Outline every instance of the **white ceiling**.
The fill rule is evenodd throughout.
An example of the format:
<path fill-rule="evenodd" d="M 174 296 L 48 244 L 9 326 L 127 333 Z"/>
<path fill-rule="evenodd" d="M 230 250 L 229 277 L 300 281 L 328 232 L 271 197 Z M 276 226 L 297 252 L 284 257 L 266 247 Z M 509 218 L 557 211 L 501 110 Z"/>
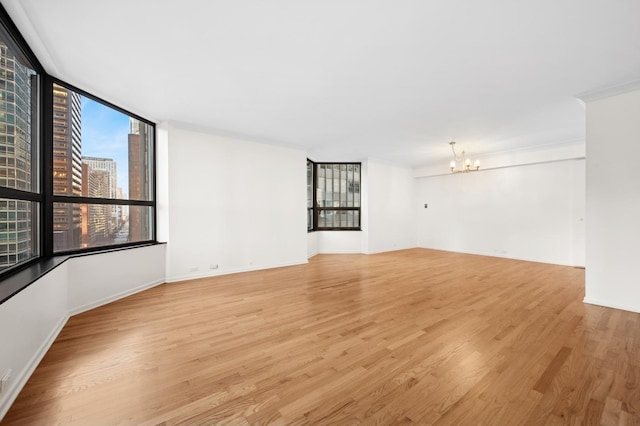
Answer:
<path fill-rule="evenodd" d="M 584 141 L 584 106 L 575 96 L 593 90 L 640 81 L 640 0 L 315 0 L 113 0 L 101 2 L 82 0 L 1 0 L 48 73 L 153 121 L 168 120 L 190 126 L 305 148 L 315 160 L 354 161 L 372 158 L 415 167 L 450 156 L 449 140 L 454 139 L 471 154 L 480 155 L 493 152 Z"/>

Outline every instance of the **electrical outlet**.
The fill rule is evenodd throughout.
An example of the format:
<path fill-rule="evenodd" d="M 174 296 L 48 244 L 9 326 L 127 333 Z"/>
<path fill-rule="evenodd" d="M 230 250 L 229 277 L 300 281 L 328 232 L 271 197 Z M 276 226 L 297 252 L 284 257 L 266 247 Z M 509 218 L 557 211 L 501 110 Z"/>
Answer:
<path fill-rule="evenodd" d="M 8 370 L 0 379 L 0 394 L 5 391 L 5 390 L 8 386 L 9 381 L 11 377 L 11 370 Z"/>
<path fill-rule="evenodd" d="M 189 271 L 190 272 L 196 272 L 198 271 L 198 267 L 196 266 L 194 266 L 190 268 Z"/>
<path fill-rule="evenodd" d="M 218 269 L 219 265 L 217 264 L 210 264 L 210 269 L 213 270 Z"/>

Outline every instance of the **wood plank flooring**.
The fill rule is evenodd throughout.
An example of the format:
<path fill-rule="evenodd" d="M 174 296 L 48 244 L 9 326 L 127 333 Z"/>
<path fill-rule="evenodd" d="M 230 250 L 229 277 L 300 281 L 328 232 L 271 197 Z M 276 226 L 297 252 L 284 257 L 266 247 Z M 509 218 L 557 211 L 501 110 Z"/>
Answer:
<path fill-rule="evenodd" d="M 584 269 L 419 249 L 371 255 L 318 255 L 305 265 L 163 285 L 71 318 L 5 417 L 3 424 L 134 424 L 138 425 L 206 424 L 488 424 L 492 425 L 587 424 L 626 425 L 640 422 L 640 314 L 583 304 Z"/>

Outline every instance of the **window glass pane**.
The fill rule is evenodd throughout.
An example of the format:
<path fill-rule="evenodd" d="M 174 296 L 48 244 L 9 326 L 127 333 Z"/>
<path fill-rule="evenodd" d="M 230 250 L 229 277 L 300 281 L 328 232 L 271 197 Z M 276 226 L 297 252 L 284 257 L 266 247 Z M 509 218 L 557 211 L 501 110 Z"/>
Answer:
<path fill-rule="evenodd" d="M 361 197 L 360 193 L 361 189 L 360 185 L 361 175 L 361 170 L 360 165 L 354 165 L 354 181 L 353 185 L 354 199 L 354 207 L 360 207 L 360 201 Z"/>
<path fill-rule="evenodd" d="M 35 129 L 35 113 L 37 102 L 33 101 L 37 95 L 37 74 L 33 69 L 23 63 L 11 48 L 5 33 L 0 30 L 0 185 L 14 189 L 32 192 L 38 192 L 36 154 L 34 141 L 38 141 Z"/>
<path fill-rule="evenodd" d="M 318 226 L 319 228 L 323 228 L 327 226 L 326 219 L 326 215 L 325 217 L 326 211 L 325 211 L 320 210 L 318 216 Z"/>
<path fill-rule="evenodd" d="M 38 75 L 27 58 L 4 27 L 0 24 L 0 187 L 14 189 L 32 193 L 39 193 L 38 178 L 39 174 L 37 118 L 38 102 Z M 9 198 L 0 198 L 0 272 L 29 260 L 39 255 L 39 203 L 29 200 Z"/>
<path fill-rule="evenodd" d="M 58 195 L 140 200 L 149 201 L 153 199 L 152 177 L 153 151 L 153 126 L 132 117 L 60 85 L 54 83 L 53 117 L 54 169 L 54 194 Z"/>
<path fill-rule="evenodd" d="M 307 206 L 308 208 L 313 207 L 313 163 L 307 161 Z"/>
<path fill-rule="evenodd" d="M 148 206 L 131 206 L 73 203 L 54 203 L 54 251 L 58 252 L 113 245 L 135 242 L 148 241 L 152 239 L 153 225 L 153 209 Z"/>
<path fill-rule="evenodd" d="M 339 229 L 360 228 L 360 178 L 360 164 L 337 163 L 333 164 L 321 164 L 315 163 L 318 176 L 318 181 L 316 191 L 316 199 L 319 219 L 316 229 Z M 320 208 L 333 208 L 350 209 L 348 210 L 320 210 Z M 324 176 L 323 180 L 319 176 Z"/>
<path fill-rule="evenodd" d="M 4 270 L 14 265 L 28 260 L 39 255 L 38 241 L 39 217 L 38 219 L 39 204 L 34 202 L 18 200 L 0 199 L 0 271 Z"/>
<path fill-rule="evenodd" d="M 341 165 L 340 168 L 340 207 L 346 207 L 347 205 L 347 180 L 346 165 Z"/>

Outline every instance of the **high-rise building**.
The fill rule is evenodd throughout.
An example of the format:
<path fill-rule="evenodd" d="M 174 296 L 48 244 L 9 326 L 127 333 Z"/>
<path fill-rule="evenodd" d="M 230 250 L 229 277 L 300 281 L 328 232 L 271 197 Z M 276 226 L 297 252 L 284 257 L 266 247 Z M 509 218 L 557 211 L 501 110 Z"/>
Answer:
<path fill-rule="evenodd" d="M 84 156 L 82 158 L 82 163 L 88 165 L 90 170 L 99 171 L 103 171 L 107 173 L 109 182 L 103 193 L 99 195 L 94 195 L 103 198 L 117 198 L 117 164 L 112 158 L 107 158 Z"/>
<path fill-rule="evenodd" d="M 129 162 L 128 166 L 129 190 L 129 198 L 133 200 L 149 200 L 151 187 L 148 161 L 153 137 L 148 126 L 135 119 L 130 118 L 130 129 L 128 137 L 128 150 Z M 129 211 L 129 241 L 143 241 L 151 238 L 151 231 L 149 228 L 149 210 L 143 207 L 136 207 L 130 206 Z"/>
<path fill-rule="evenodd" d="M 109 227 L 111 215 L 110 206 L 99 204 L 81 204 L 82 220 L 82 247 L 90 247 L 110 242 L 111 234 Z M 110 173 L 105 170 L 99 170 L 92 169 L 88 162 L 83 161 L 82 166 L 82 179 L 83 183 L 82 192 L 82 197 L 92 197 L 103 198 L 108 197 L 110 190 Z"/>
<path fill-rule="evenodd" d="M 0 186 L 27 191 L 32 191 L 32 129 L 30 104 L 32 95 L 31 88 L 35 73 L 18 62 L 4 43 L 0 42 Z M 32 211 L 32 203 L 25 201 L 0 199 L 0 270 L 30 258 L 37 244 L 32 232 L 37 228 L 37 224 L 32 222 L 36 216 L 36 212 Z"/>
<path fill-rule="evenodd" d="M 86 248 L 91 246 L 91 242 L 89 230 L 88 204 L 82 204 L 81 207 L 81 247 Z M 89 167 L 86 163 L 82 163 L 82 181 L 83 183 L 88 181 L 89 171 Z M 88 197 L 89 191 L 88 185 L 84 184 L 82 186 L 82 197 Z"/>
<path fill-rule="evenodd" d="M 100 183 L 99 187 L 93 186 L 89 191 L 89 197 L 106 198 L 118 199 L 117 184 L 117 164 L 113 159 L 107 158 L 92 157 L 84 156 L 81 163 L 88 165 L 88 180 L 83 181 L 87 184 L 92 185 L 88 182 L 100 172 Z M 106 210 L 102 209 L 92 210 L 103 212 L 105 225 L 105 231 L 107 235 L 113 235 L 120 227 L 119 219 L 120 215 L 119 206 L 113 206 L 107 206 Z M 103 183 L 102 179 L 107 179 Z"/>
<path fill-rule="evenodd" d="M 111 206 L 100 204 L 89 204 L 87 208 L 88 234 L 89 245 L 92 245 L 109 243 L 112 238 L 111 221 L 112 221 L 111 212 Z M 89 166 L 87 177 L 85 183 L 88 189 L 87 193 L 89 197 L 98 197 L 103 198 L 110 192 L 110 173 L 104 170 L 92 170 Z"/>
<path fill-rule="evenodd" d="M 53 178 L 54 194 L 61 195 L 78 196 L 82 195 L 82 173 L 81 154 L 82 150 L 81 131 L 81 100 L 80 95 L 54 83 L 53 92 Z M 81 247 L 81 239 L 82 213 L 80 205 L 73 204 L 55 203 L 54 208 L 54 247 L 56 251 L 60 251 L 76 249 Z"/>

